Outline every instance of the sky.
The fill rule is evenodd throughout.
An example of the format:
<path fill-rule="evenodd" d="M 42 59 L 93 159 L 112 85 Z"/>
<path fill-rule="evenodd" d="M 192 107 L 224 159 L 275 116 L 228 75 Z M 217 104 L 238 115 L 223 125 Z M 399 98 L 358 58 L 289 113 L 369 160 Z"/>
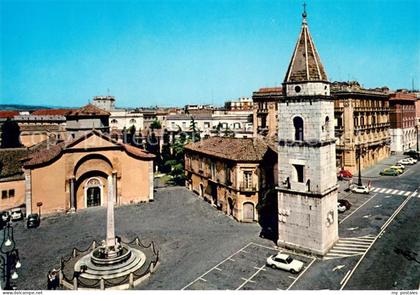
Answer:
<path fill-rule="evenodd" d="M 261 88 L 281 85 L 301 27 L 302 1 L 292 0 L 194 0 L 82 1 L 0 0 L 0 104 L 25 104 L 67 106 L 80 106 L 86 104 L 93 96 L 110 94 L 116 97 L 116 105 L 122 107 L 153 106 L 182 106 L 186 104 L 212 103 L 219 105 L 228 100 L 252 96 L 252 92 Z M 405 88 L 420 88 L 420 0 L 307 0 L 307 8 L 309 28 L 330 81 L 358 80 L 364 87 L 388 86 L 392 89 Z"/>

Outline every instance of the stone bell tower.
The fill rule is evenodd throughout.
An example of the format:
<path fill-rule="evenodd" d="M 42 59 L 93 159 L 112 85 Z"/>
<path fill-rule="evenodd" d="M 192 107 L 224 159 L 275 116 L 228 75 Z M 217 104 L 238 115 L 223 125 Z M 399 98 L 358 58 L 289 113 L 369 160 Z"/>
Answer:
<path fill-rule="evenodd" d="M 278 245 L 320 255 L 324 255 L 334 244 L 338 239 L 336 162 L 334 128 L 334 103 L 330 93 L 330 84 L 308 29 L 306 7 L 304 8 L 301 30 L 283 84 L 284 95 L 279 104 L 279 127 L 278 131 L 279 139 L 278 155 L 279 179 L 278 195 L 279 221 L 278 227 L 279 231 Z"/>

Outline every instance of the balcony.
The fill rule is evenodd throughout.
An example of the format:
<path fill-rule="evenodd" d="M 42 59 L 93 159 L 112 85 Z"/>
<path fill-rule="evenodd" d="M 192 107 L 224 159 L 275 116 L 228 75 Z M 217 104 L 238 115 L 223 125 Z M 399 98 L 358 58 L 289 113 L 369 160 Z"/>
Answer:
<path fill-rule="evenodd" d="M 257 186 L 252 184 L 246 183 L 242 183 L 240 186 L 239 190 L 242 192 L 257 192 Z"/>

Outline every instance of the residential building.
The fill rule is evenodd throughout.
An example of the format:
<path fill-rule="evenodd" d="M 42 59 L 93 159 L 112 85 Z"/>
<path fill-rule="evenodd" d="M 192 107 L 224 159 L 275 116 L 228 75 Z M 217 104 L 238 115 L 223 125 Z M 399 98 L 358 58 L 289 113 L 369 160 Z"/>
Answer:
<path fill-rule="evenodd" d="M 336 171 L 334 125 L 332 121 L 334 116 L 334 102 L 330 94 L 330 83 L 309 31 L 306 18 L 307 14 L 304 10 L 301 29 L 282 87 L 284 96 L 279 102 L 278 151 L 278 242 L 278 246 L 290 248 L 318 255 L 325 255 L 338 239 L 338 222 L 337 201 L 338 189 Z"/>
<path fill-rule="evenodd" d="M 80 136 L 94 129 L 98 130 L 104 133 L 109 133 L 109 121 L 110 113 L 101 109 L 97 107 L 92 104 L 89 104 L 81 108 L 69 111 L 66 115 L 66 130 L 69 136 L 75 138 Z"/>
<path fill-rule="evenodd" d="M 334 82 L 331 86 L 331 94 L 334 98 L 334 119 L 337 153 L 337 168 L 346 169 L 353 173 L 358 172 L 358 161 L 360 156 L 362 169 L 366 168 L 390 156 L 390 138 L 389 129 L 390 125 L 389 116 L 389 100 L 387 91 L 382 89 L 365 89 L 358 84 L 360 83 L 354 82 Z"/>
<path fill-rule="evenodd" d="M 253 109 L 253 103 L 252 99 L 246 97 L 242 97 L 237 100 L 226 101 L 225 104 L 225 109 L 231 111 L 249 111 Z"/>
<path fill-rule="evenodd" d="M 260 139 L 244 138 L 212 137 L 195 143 L 191 143 L 185 146 L 185 160 L 186 186 L 215 207 L 239 221 L 246 222 L 258 221 L 257 205 L 264 192 L 275 186 L 276 156 L 275 149 Z"/>
<path fill-rule="evenodd" d="M 118 109 L 114 109 L 110 111 L 109 124 L 111 130 L 116 130 L 120 131 L 124 129 L 128 129 L 134 126 L 137 131 L 144 129 L 144 119 L 142 113 L 134 110 Z"/>
<path fill-rule="evenodd" d="M 389 104 L 390 102 L 390 125 L 391 147 L 391 151 L 399 153 L 416 148 L 417 135 L 416 124 L 416 104 L 417 98 L 415 93 L 403 92 L 397 92 L 390 95 Z"/>
<path fill-rule="evenodd" d="M 257 91 L 253 92 L 252 101 L 253 99 L 253 136 L 261 136 L 276 137 L 278 129 L 278 106 L 279 102 L 283 95 L 282 88 L 280 87 L 273 87 L 271 88 L 261 88 Z"/>

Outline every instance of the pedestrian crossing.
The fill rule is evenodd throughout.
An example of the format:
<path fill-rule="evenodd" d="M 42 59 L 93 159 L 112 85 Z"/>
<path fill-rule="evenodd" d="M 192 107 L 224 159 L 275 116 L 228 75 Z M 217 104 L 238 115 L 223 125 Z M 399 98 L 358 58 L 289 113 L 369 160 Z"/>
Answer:
<path fill-rule="evenodd" d="M 335 259 L 349 257 L 353 256 L 362 255 L 365 253 L 375 240 L 375 236 L 368 235 L 366 236 L 358 237 L 344 238 L 340 238 L 338 242 L 334 245 L 324 257 L 324 260 Z"/>
<path fill-rule="evenodd" d="M 383 188 L 375 187 L 371 187 L 371 188 L 370 192 L 387 194 L 403 196 L 408 196 L 420 198 L 420 192 L 412 191 L 408 191 L 393 189 Z"/>

